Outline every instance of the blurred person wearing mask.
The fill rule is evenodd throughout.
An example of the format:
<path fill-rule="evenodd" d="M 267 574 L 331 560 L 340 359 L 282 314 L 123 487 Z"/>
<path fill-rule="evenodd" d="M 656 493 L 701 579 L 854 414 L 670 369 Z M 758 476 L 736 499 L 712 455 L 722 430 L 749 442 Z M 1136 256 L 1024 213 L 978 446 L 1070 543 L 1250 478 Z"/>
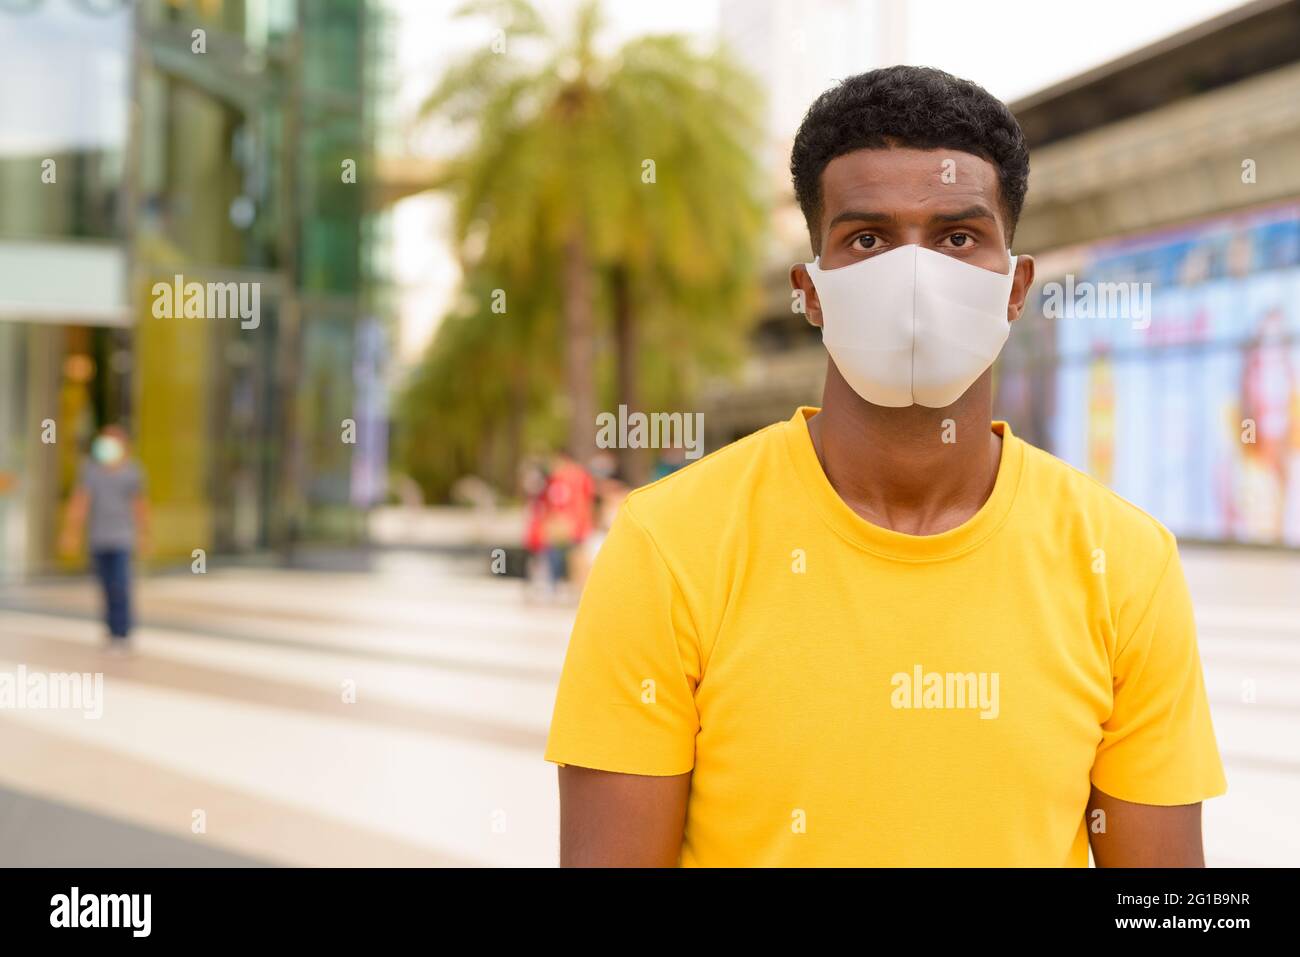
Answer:
<path fill-rule="evenodd" d="M 61 546 L 64 552 L 70 554 L 80 550 L 84 534 L 96 575 L 102 588 L 110 651 L 123 654 L 128 650 L 131 625 L 131 561 L 134 553 L 148 551 L 148 511 L 143 474 L 138 464 L 131 458 L 127 434 L 120 426 L 108 425 L 92 441 L 90 458 L 82 466 L 76 488 L 70 500 Z"/>
<path fill-rule="evenodd" d="M 1098 866 L 1203 866 L 1200 802 L 1227 789 L 1210 716 L 1189 596 L 1173 534 L 1090 477 L 1016 437 L 1007 422 L 993 419 L 992 368 L 1034 280 L 1033 260 L 1009 251 L 1028 185 L 1028 150 L 1019 125 L 1006 106 L 975 84 L 929 68 L 894 66 L 848 78 L 815 100 L 795 137 L 791 169 L 815 259 L 791 267 L 791 285 L 829 353 L 823 400 L 628 495 L 591 571 L 567 651 L 545 754 L 559 769 L 562 866 L 1088 866 L 1090 849 Z"/>

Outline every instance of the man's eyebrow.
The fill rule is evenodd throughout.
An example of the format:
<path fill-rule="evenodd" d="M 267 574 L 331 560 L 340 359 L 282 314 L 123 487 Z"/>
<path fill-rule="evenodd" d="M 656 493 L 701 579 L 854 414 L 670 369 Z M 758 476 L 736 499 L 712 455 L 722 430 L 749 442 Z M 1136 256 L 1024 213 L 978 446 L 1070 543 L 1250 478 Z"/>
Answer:
<path fill-rule="evenodd" d="M 996 222 L 996 218 L 990 208 L 980 203 L 955 212 L 938 212 L 932 215 L 932 221 L 947 222 L 955 222 L 982 218 L 992 220 Z"/>
<path fill-rule="evenodd" d="M 835 227 L 839 223 L 847 221 L 869 223 L 895 223 L 899 220 L 896 215 L 882 212 L 851 210 L 844 210 L 831 219 L 827 227 L 828 230 Z"/>

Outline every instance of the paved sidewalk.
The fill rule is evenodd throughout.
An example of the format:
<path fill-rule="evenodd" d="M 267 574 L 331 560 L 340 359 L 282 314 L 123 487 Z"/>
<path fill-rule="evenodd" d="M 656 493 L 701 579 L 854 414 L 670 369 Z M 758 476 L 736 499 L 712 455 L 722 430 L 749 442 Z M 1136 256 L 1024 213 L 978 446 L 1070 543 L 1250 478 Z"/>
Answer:
<path fill-rule="evenodd" d="M 122 660 L 102 651 L 96 594 L 85 581 L 44 584 L 0 595 L 0 670 L 103 671 L 105 706 L 99 721 L 68 711 L 0 711 L 0 789 L 27 798 L 24 814 L 39 827 L 56 822 L 66 806 L 106 823 L 99 840 L 85 843 L 85 864 L 135 845 L 132 862 L 209 864 L 233 859 L 308 865 L 553 865 L 557 856 L 555 771 L 540 758 L 572 610 L 527 606 L 520 582 L 487 578 L 472 568 L 432 556 L 382 555 L 371 574 L 211 568 L 207 576 L 162 576 L 141 582 L 137 654 Z M 0 802 L 0 865 L 29 859 L 33 845 L 6 827 Z M 202 812 L 204 833 L 194 834 L 195 812 Z"/>

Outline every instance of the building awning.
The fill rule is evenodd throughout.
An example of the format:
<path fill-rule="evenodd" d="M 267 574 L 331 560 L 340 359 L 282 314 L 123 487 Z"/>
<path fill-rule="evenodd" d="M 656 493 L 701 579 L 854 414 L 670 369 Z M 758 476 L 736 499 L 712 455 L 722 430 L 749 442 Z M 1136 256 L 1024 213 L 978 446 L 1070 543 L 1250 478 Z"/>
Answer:
<path fill-rule="evenodd" d="M 127 295 L 125 248 L 115 243 L 36 241 L 2 241 L 0 245 L 0 321 L 23 321 L 78 325 L 129 326 L 131 317 Z"/>

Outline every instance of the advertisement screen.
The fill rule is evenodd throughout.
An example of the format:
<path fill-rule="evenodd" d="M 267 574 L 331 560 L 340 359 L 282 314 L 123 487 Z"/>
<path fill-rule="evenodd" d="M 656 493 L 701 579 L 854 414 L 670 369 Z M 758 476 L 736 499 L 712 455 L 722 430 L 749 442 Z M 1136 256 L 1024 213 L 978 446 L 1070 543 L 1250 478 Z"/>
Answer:
<path fill-rule="evenodd" d="M 1020 433 L 1093 476 L 1185 538 L 1300 547 L 1300 205 L 1289 205 L 1092 246 L 1066 257 L 1068 272 L 1056 267 L 1036 285 L 1021 328 L 1012 331 L 1023 347 L 1009 351 L 999 377 L 998 414 L 1021 426 Z"/>

